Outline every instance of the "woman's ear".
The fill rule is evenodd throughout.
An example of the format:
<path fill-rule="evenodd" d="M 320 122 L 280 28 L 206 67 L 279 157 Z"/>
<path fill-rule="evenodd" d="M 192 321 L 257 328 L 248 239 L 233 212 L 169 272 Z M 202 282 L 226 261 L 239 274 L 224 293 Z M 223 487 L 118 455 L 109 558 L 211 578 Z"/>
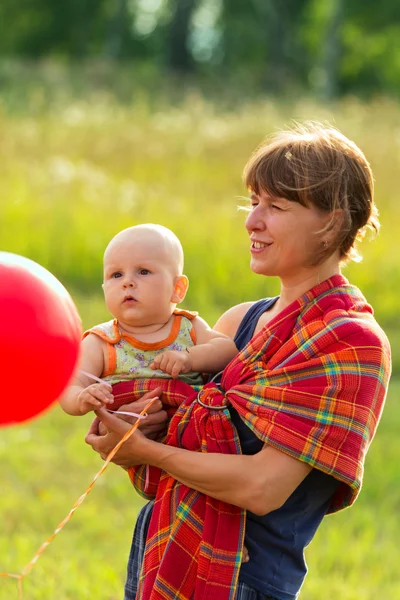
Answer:
<path fill-rule="evenodd" d="M 178 304 L 183 301 L 186 295 L 188 288 L 189 283 L 188 279 L 184 274 L 175 278 L 173 296 L 172 294 L 171 303 Z"/>
<path fill-rule="evenodd" d="M 325 243 L 326 241 L 326 246 L 330 246 L 334 244 L 339 235 L 340 230 L 343 226 L 344 216 L 344 211 L 341 209 L 336 209 L 330 214 L 328 222 L 323 233 L 323 239 Z"/>

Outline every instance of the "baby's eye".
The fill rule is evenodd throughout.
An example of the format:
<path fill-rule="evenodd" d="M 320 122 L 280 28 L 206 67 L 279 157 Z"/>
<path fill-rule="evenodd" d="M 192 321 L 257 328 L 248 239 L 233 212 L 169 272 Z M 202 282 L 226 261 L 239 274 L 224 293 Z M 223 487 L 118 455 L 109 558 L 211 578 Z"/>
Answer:
<path fill-rule="evenodd" d="M 138 274 L 141 275 L 149 275 L 150 273 L 151 272 L 147 269 L 139 269 Z"/>
<path fill-rule="evenodd" d="M 122 273 L 118 271 L 116 272 L 114 272 L 111 276 L 111 278 L 118 278 L 122 277 Z"/>

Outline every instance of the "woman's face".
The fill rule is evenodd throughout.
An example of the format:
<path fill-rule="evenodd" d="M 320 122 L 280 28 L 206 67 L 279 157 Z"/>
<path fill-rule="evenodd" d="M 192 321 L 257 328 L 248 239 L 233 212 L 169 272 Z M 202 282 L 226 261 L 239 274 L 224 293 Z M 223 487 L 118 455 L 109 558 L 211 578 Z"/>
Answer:
<path fill-rule="evenodd" d="M 314 264 L 317 250 L 320 250 L 324 240 L 323 234 L 319 233 L 326 225 L 331 216 L 312 207 L 308 208 L 286 199 L 273 197 L 263 191 L 259 194 L 251 193 L 251 211 L 246 220 L 246 225 L 251 241 L 251 269 L 256 273 L 271 276 L 277 276 L 287 283 L 295 283 L 305 275 L 311 274 L 319 268 Z"/>

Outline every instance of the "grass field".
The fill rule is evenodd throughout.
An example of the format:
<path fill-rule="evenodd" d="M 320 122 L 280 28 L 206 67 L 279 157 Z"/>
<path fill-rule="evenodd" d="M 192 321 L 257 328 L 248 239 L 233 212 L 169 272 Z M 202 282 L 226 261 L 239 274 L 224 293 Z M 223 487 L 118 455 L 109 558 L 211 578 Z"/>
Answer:
<path fill-rule="evenodd" d="M 198 310 L 211 324 L 224 309 L 236 303 L 276 293 L 277 283 L 251 274 L 248 269 L 248 241 L 243 229 L 243 214 L 235 209 L 244 193 L 240 174 L 250 153 L 266 134 L 305 118 L 329 120 L 357 142 L 370 159 L 376 178 L 376 199 L 381 212 L 382 232 L 378 239 L 363 244 L 364 263 L 347 267 L 344 274 L 364 292 L 392 341 L 395 373 L 383 419 L 367 460 L 365 486 L 354 508 L 326 519 L 307 553 L 310 570 L 301 598 L 307 600 L 370 600 L 400 598 L 400 580 L 398 576 L 400 525 L 399 441 L 400 411 L 396 404 L 400 391 L 400 325 L 397 306 L 400 289 L 398 176 L 400 161 L 399 105 L 385 98 L 366 105 L 353 98 L 325 108 L 307 100 L 274 102 L 268 99 L 224 110 L 193 93 L 174 106 L 160 100 L 151 106 L 139 97 L 129 105 L 120 105 L 109 95 L 56 103 L 36 111 L 37 97 L 33 94 L 26 99 L 26 110 L 21 109 L 21 94 L 17 112 L 0 96 L 0 161 L 2 173 L 0 180 L 0 249 L 23 254 L 48 267 L 70 290 L 80 311 L 85 328 L 107 318 L 101 296 L 101 260 L 105 243 L 120 229 L 139 222 L 159 222 L 174 229 L 184 245 L 190 288 L 184 307 Z M 72 419 L 56 407 L 43 417 L 24 426 L 1 430 L 0 443 L 0 571 L 19 572 L 67 513 L 99 468 L 99 459 L 82 440 L 91 418 Z M 111 465 L 72 520 L 49 547 L 24 583 L 24 600 L 120 600 L 132 529 L 140 502 L 123 471 Z M 0 579 L 0 600 L 17 599 L 16 581 Z M 30 387 L 45 385 L 45 372 L 34 382 L 21 382 L 21 394 L 29 394 Z"/>

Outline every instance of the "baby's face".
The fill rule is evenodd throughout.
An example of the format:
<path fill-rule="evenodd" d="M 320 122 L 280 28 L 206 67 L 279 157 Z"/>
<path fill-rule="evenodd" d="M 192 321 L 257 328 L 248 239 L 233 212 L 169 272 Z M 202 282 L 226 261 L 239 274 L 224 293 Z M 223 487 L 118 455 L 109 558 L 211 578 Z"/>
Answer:
<path fill-rule="evenodd" d="M 123 324 L 141 327 L 166 323 L 172 314 L 175 307 L 174 301 L 175 281 L 178 275 L 178 267 L 176 263 L 175 254 L 171 252 L 162 237 L 155 233 L 138 231 L 133 234 L 118 236 L 107 248 L 104 259 L 104 281 L 103 286 L 107 308 L 113 316 Z"/>

